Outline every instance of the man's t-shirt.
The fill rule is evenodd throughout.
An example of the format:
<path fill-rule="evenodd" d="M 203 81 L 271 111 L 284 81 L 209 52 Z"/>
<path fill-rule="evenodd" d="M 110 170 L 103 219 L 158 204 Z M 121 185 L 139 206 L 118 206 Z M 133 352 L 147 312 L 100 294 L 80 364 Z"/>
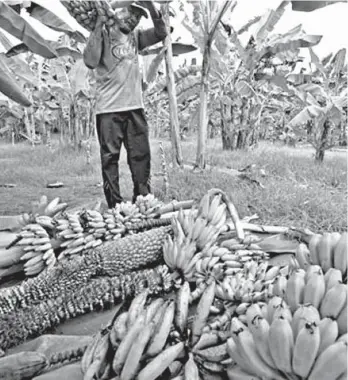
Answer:
<path fill-rule="evenodd" d="M 127 35 L 117 30 L 112 37 L 103 29 L 103 50 L 101 62 L 95 71 L 96 75 L 96 114 L 127 111 L 144 107 L 142 95 L 142 76 L 139 65 L 138 42 L 139 31 L 134 31 Z"/>

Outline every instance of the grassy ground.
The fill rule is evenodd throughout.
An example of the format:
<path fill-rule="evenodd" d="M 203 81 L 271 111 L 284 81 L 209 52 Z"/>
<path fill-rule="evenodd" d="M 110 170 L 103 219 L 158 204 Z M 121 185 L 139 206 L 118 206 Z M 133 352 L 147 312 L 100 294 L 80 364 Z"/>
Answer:
<path fill-rule="evenodd" d="M 209 141 L 207 155 L 209 164 L 214 168 L 201 173 L 168 168 L 169 172 L 170 191 L 168 199 L 198 199 L 210 188 L 217 187 L 229 193 L 232 197 L 241 217 L 257 213 L 260 217 L 260 222 L 277 225 L 307 227 L 315 231 L 347 230 L 346 210 L 347 178 L 347 159 L 346 152 L 328 152 L 323 165 L 314 164 L 313 151 L 307 148 L 292 148 L 263 144 L 258 148 L 249 152 L 222 152 L 219 139 Z M 45 194 L 51 199 L 58 195 L 72 207 L 90 206 L 100 199 L 104 199 L 102 188 L 98 145 L 94 144 L 92 150 L 92 163 L 87 165 L 84 151 L 78 152 L 67 146 L 61 146 L 57 142 L 52 153 L 44 147 L 32 148 L 25 143 L 14 146 L 5 143 L 0 144 L 0 185 L 7 183 L 17 184 L 15 188 L 0 187 L 0 215 L 16 214 L 30 210 L 30 202 L 38 200 L 40 195 Z M 163 197 L 163 178 L 156 174 L 161 172 L 161 165 L 158 141 L 152 141 L 153 191 L 159 197 Z M 262 187 L 246 179 L 240 179 L 217 171 L 216 166 L 238 169 L 243 168 L 250 164 L 257 164 L 252 177 L 262 183 Z M 131 199 L 132 183 L 126 161 L 125 151 L 122 151 L 120 168 L 121 177 L 120 186 L 125 199 Z M 195 141 L 188 141 L 182 143 L 184 161 L 195 161 Z M 63 181 L 65 187 L 58 189 L 46 189 L 47 182 Z M 168 160 L 170 157 L 170 147 L 168 142 L 163 142 Z"/>

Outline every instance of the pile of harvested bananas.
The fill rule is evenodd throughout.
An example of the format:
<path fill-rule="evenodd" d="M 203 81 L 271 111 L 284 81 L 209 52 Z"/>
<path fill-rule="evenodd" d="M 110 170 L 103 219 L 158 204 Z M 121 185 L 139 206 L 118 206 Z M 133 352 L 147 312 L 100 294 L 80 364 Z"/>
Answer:
<path fill-rule="evenodd" d="M 305 379 L 312 380 L 345 379 L 347 374 L 347 328 L 346 324 L 347 296 L 347 285 L 327 277 L 328 285 L 323 296 L 318 298 L 318 291 L 310 285 L 317 274 L 311 266 L 307 271 L 299 270 L 305 281 L 302 288 L 298 285 L 295 290 L 301 295 L 291 309 L 284 299 L 292 298 L 292 288 L 284 297 L 272 296 L 261 306 L 255 302 L 246 308 L 243 317 L 231 313 L 224 324 L 213 324 L 222 317 L 217 315 L 216 298 L 216 281 L 211 278 L 194 311 L 190 304 L 191 292 L 189 283 L 185 281 L 171 299 L 151 298 L 144 292 L 134 298 L 127 310 L 121 310 L 106 328 L 100 331 L 86 350 L 81 363 L 85 379 L 99 378 L 127 380 L 182 379 L 223 379 L 227 375 L 229 379 L 261 379 L 265 380 L 284 379 Z M 319 300 L 315 307 L 312 303 L 304 303 L 304 294 L 308 294 L 309 300 Z M 288 281 L 292 281 L 296 274 L 291 274 Z"/>
<path fill-rule="evenodd" d="M 153 380 L 175 379 L 252 380 L 342 380 L 347 378 L 347 233 L 338 234 L 308 235 L 299 246 L 292 261 L 275 265 L 261 247 L 262 239 L 245 231 L 233 205 L 222 191 L 213 188 L 201 200 L 199 204 L 186 212 L 180 211 L 171 218 L 171 233 L 165 238 L 160 252 L 175 290 L 168 294 L 158 292 L 151 294 L 147 288 L 132 299 L 127 299 L 106 327 L 98 332 L 83 354 L 81 365 L 84 379 Z M 113 229 L 124 227 L 126 223 L 153 215 L 159 206 L 154 198 L 141 198 L 135 205 L 121 205 L 101 216 L 99 212 L 81 213 L 80 218 L 64 217 L 65 223 L 57 222 L 62 231 L 73 232 L 73 242 L 80 238 L 79 233 L 89 230 L 95 241 L 106 238 Z M 222 239 L 229 219 L 233 221 L 232 237 Z M 132 248 L 142 255 L 141 247 L 133 241 Z M 150 246 L 154 242 L 150 240 L 142 245 Z M 123 232 L 119 231 L 122 242 Z"/>

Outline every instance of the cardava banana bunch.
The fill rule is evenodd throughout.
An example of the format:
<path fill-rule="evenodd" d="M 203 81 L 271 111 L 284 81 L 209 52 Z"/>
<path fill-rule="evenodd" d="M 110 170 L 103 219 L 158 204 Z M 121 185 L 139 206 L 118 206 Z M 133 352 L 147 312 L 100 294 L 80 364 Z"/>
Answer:
<path fill-rule="evenodd" d="M 247 374 L 257 376 L 258 378 L 277 379 L 298 378 L 312 380 L 337 379 L 343 379 L 347 372 L 347 343 L 346 334 L 339 337 L 337 323 L 329 318 L 320 319 L 319 311 L 313 306 L 309 305 L 302 306 L 292 315 L 289 308 L 280 297 L 276 296 L 269 301 L 267 308 L 268 313 L 266 317 L 252 305 L 247 312 L 247 324 L 243 324 L 237 318 L 233 318 L 231 324 L 232 337 L 227 342 L 228 351 L 235 364 L 230 366 L 227 372 L 230 379 L 234 379 L 238 375 Z"/>
<path fill-rule="evenodd" d="M 26 276 L 34 276 L 40 273 L 44 268 L 52 268 L 56 262 L 56 257 L 51 244 L 51 239 L 46 229 L 47 227 L 52 228 L 51 222 L 51 218 L 47 216 L 37 216 L 36 221 L 41 224 L 26 224 L 17 235 L 16 240 L 8 245 L 9 251 L 14 246 L 18 248 L 20 254 L 18 260 L 24 264 L 23 268 Z"/>
<path fill-rule="evenodd" d="M 268 267 L 267 262 L 258 263 L 254 261 L 251 261 L 243 264 L 245 265 L 238 272 L 227 275 L 216 285 L 216 296 L 221 299 L 238 303 L 243 303 L 248 304 L 263 301 L 267 298 L 270 292 L 270 288 L 276 279 L 281 270 L 280 266 Z"/>
<path fill-rule="evenodd" d="M 276 295 L 284 298 L 293 313 L 302 305 L 311 305 L 317 309 L 321 318 L 331 318 L 338 322 L 340 334 L 347 333 L 347 285 L 342 282 L 342 272 L 337 269 L 331 268 L 324 274 L 320 265 L 309 265 L 306 270 L 299 269 L 291 273 L 287 279 L 283 275 L 283 281 L 277 280 L 283 284 L 281 289 L 274 287 L 272 292 Z"/>
<path fill-rule="evenodd" d="M 299 263 L 301 268 L 305 269 L 309 265 L 320 265 L 325 274 L 330 268 L 339 269 L 342 273 L 342 277 L 345 278 L 347 274 L 347 264 L 348 248 L 347 231 L 341 234 L 336 232 L 333 233 L 315 234 L 309 237 L 308 249 L 305 244 L 300 244 L 300 245 L 296 253 L 296 258 Z"/>
<path fill-rule="evenodd" d="M 67 9 L 72 17 L 74 17 L 79 24 L 85 28 L 90 31 L 94 30 L 96 23 L 98 15 L 100 16 L 102 21 L 107 25 L 113 25 L 116 20 L 114 11 L 111 7 L 109 1 L 91 1 L 73 0 L 68 1 L 62 1 L 63 4 Z"/>
<path fill-rule="evenodd" d="M 141 214 L 147 217 L 150 217 L 155 214 L 157 210 L 165 204 L 162 202 L 152 194 L 149 194 L 145 196 L 139 195 L 136 199 L 135 205 L 137 206 Z"/>
<path fill-rule="evenodd" d="M 85 378 L 90 378 L 94 376 L 118 376 L 123 380 L 130 380 L 135 378 L 144 380 L 158 378 L 184 350 L 184 342 L 169 341 L 174 319 L 186 324 L 188 311 L 188 300 L 179 306 L 185 310 L 176 310 L 177 306 L 174 300 L 155 299 L 148 303 L 148 294 L 145 290 L 133 299 L 128 310 L 120 313 L 106 333 L 99 333 L 86 351 L 81 363 L 82 368 Z"/>
<path fill-rule="evenodd" d="M 187 279 L 192 279 L 197 261 L 205 254 L 198 255 L 202 250 L 206 251 L 215 244 L 221 229 L 224 225 L 227 217 L 226 204 L 221 201 L 221 194 L 216 195 L 210 200 L 210 195 L 206 194 L 201 200 L 198 208 L 198 212 L 192 210 L 188 213 L 179 212 L 178 215 L 172 218 L 172 226 L 174 233 L 174 238 L 169 237 L 165 243 L 163 249 L 165 263 L 174 271 L 178 271 Z"/>

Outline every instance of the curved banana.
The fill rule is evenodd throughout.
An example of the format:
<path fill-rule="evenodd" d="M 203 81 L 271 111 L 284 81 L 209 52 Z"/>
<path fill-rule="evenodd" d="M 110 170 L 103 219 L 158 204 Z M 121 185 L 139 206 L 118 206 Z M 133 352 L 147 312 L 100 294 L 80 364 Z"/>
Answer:
<path fill-rule="evenodd" d="M 319 327 L 314 323 L 306 323 L 304 327 L 298 333 L 294 347 L 292 362 L 292 366 L 294 373 L 304 378 L 307 378 L 313 366 L 318 353 L 320 342 L 320 334 Z"/>
<path fill-rule="evenodd" d="M 336 342 L 321 353 L 317 359 L 311 372 L 307 380 L 321 380 L 336 379 L 340 376 L 347 371 L 347 345 L 343 342 Z"/>
<path fill-rule="evenodd" d="M 286 373 L 291 373 L 292 369 L 292 361 L 294 342 L 294 336 L 293 331 L 289 322 L 287 319 L 279 318 L 274 320 L 270 326 L 268 341 L 271 356 L 274 362 L 278 369 Z"/>
<path fill-rule="evenodd" d="M 322 236 L 323 235 L 317 234 L 315 234 L 310 237 L 310 238 L 308 246 L 310 254 L 311 264 L 314 265 L 318 265 L 320 264 L 318 252 L 318 245 L 321 240 Z"/>

